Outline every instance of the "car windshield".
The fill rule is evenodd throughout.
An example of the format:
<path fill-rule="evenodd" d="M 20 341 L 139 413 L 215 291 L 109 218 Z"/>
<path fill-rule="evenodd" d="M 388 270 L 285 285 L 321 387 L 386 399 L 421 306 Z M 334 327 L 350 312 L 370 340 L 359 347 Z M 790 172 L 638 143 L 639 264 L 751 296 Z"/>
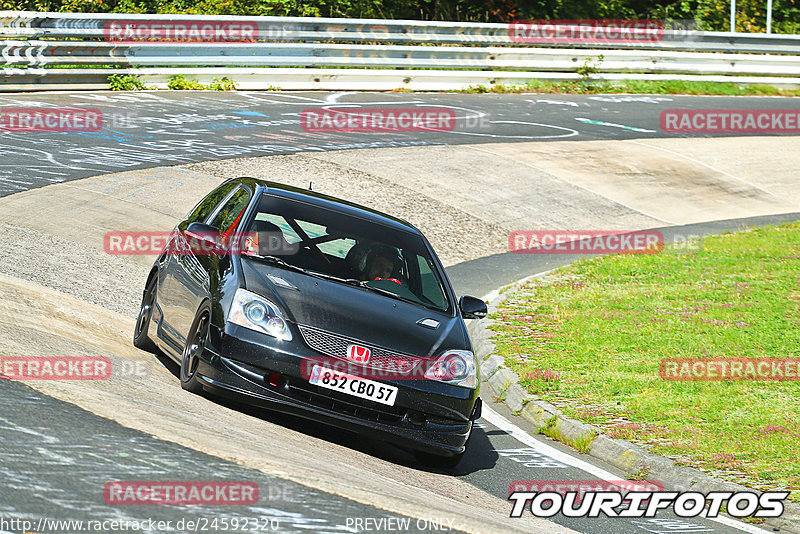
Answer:
<path fill-rule="evenodd" d="M 303 270 L 313 275 L 319 275 L 444 312 L 450 311 L 450 303 L 437 270 L 423 239 L 415 234 L 325 208 L 264 193 L 260 200 L 255 216 L 245 231 L 255 236 L 258 255 L 270 260 L 273 264 Z"/>

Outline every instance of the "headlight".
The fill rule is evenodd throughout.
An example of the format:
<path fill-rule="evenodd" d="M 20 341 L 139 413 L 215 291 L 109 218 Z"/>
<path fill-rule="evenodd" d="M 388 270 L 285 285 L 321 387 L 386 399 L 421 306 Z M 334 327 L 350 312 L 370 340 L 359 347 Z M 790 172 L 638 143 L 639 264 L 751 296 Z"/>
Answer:
<path fill-rule="evenodd" d="M 434 362 L 428 368 L 425 374 L 425 378 L 439 381 L 473 389 L 477 387 L 477 363 L 474 355 L 471 351 L 453 350 L 444 353 Z"/>
<path fill-rule="evenodd" d="M 229 322 L 253 330 L 260 332 L 285 341 L 290 341 L 292 336 L 287 324 L 277 307 L 268 300 L 256 294 L 240 288 L 235 294 L 229 316 Z"/>

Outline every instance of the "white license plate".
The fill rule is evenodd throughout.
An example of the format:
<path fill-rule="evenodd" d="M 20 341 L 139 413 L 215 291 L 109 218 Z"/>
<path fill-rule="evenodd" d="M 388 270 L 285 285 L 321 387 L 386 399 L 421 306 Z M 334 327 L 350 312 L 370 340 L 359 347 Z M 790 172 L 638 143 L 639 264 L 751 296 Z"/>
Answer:
<path fill-rule="evenodd" d="M 393 406 L 395 402 L 398 388 L 394 386 L 377 382 L 341 372 L 337 372 L 327 367 L 314 365 L 310 379 L 310 383 L 321 387 L 387 405 Z"/>

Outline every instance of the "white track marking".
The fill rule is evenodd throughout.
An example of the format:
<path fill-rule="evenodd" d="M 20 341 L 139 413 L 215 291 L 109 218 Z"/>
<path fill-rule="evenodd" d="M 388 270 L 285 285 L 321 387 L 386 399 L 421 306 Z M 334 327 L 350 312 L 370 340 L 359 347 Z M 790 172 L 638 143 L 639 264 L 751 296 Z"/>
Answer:
<path fill-rule="evenodd" d="M 586 472 L 604 481 L 615 481 L 621 478 L 601 468 L 557 449 L 541 441 L 536 439 L 485 404 L 484 403 L 482 414 L 483 419 L 515 438 L 520 442 L 542 454 L 561 462 Z M 715 518 L 706 518 L 744 532 L 755 534 L 768 534 L 769 531 L 726 517 L 720 516 Z"/>
<path fill-rule="evenodd" d="M 328 104 L 333 103 L 337 103 L 338 99 L 349 94 L 354 94 L 351 92 L 339 92 L 328 95 L 325 99 L 325 103 Z"/>
<path fill-rule="evenodd" d="M 564 131 L 568 133 L 554 135 L 532 136 L 495 134 L 454 130 L 448 130 L 432 127 L 424 127 L 419 129 L 429 132 L 506 139 L 555 139 L 571 137 L 579 135 L 578 131 L 570 128 L 554 125 L 530 122 L 516 121 L 487 121 L 491 124 L 525 124 Z M 352 114 L 358 115 L 357 110 L 369 110 L 369 106 L 377 104 L 416 104 L 416 108 L 426 108 L 430 107 L 440 109 L 442 108 L 467 112 L 465 116 L 454 116 L 455 120 L 479 119 L 488 115 L 488 113 L 456 106 L 427 104 L 416 101 L 406 102 L 379 102 L 359 103 L 351 102 L 341 103 L 333 102 L 322 105 L 321 109 L 329 110 L 334 109 L 346 113 L 348 108 L 354 110 Z M 283 113 L 283 115 L 300 115 L 297 113 Z M 342 96 L 338 94 L 330 96 Z"/>
<path fill-rule="evenodd" d="M 714 167 L 689 156 L 667 149 L 641 142 L 629 140 L 628 142 L 668 153 L 695 163 L 747 185 L 766 194 L 785 201 L 785 198 L 771 192 L 763 188 L 731 174 L 727 172 Z"/>
<path fill-rule="evenodd" d="M 664 97 L 640 97 L 623 95 L 625 96 L 614 97 L 600 96 L 591 96 L 587 99 L 602 102 L 623 103 L 629 102 L 658 104 L 662 102 L 669 102 L 674 100 L 672 98 Z"/>
<path fill-rule="evenodd" d="M 525 445 L 535 450 L 541 454 L 548 456 L 560 462 L 582 470 L 602 480 L 619 480 L 620 476 L 615 476 L 601 468 L 559 450 L 533 437 L 484 404 L 482 413 L 482 417 L 487 421 L 510 435 Z"/>
<path fill-rule="evenodd" d="M 269 104 L 296 105 L 303 105 L 307 106 L 312 105 L 325 106 L 338 105 L 338 98 L 344 96 L 356 93 L 342 92 L 335 93 L 323 98 L 314 98 L 301 95 L 279 94 L 266 94 L 244 91 L 235 93 L 252 101 Z M 384 101 L 360 102 L 347 102 L 340 105 L 354 105 L 371 106 L 387 104 L 395 105 L 400 104 L 419 104 L 422 100 L 386 100 Z M 289 102 L 288 98 L 294 100 Z"/>
<path fill-rule="evenodd" d="M 489 124 L 524 124 L 566 131 L 569 133 L 554 135 L 534 136 L 494 134 L 453 130 L 445 130 L 430 128 L 427 130 L 443 133 L 509 139 L 554 139 L 570 137 L 579 135 L 578 131 L 571 128 L 554 125 L 531 122 L 507 120 L 500 120 L 498 121 L 488 121 Z M 445 108 L 464 111 L 469 114 L 462 117 L 456 115 L 455 120 L 479 119 L 483 117 L 489 116 L 489 113 L 462 107 L 449 105 L 438 106 L 433 104 L 421 104 L 417 107 L 426 107 Z"/>
<path fill-rule="evenodd" d="M 579 135 L 578 131 L 570 128 L 553 125 L 539 123 L 519 121 L 490 121 L 491 124 L 523 124 L 561 130 L 568 132 L 564 134 L 537 136 L 511 135 L 495 134 L 472 132 L 465 132 L 453 130 L 451 131 L 441 131 L 445 133 L 495 138 L 504 139 L 557 139 L 571 137 Z"/>
<path fill-rule="evenodd" d="M 645 133 L 654 133 L 657 131 L 641 128 L 635 127 L 614 123 L 585 118 L 576 118 L 574 119 L 583 123 L 601 126 L 605 126 L 619 128 L 627 130 Z"/>
<path fill-rule="evenodd" d="M 526 101 L 534 104 L 539 103 L 555 105 L 564 105 L 574 107 L 579 107 L 579 104 L 575 102 L 544 99 L 538 100 L 526 100 Z"/>
<path fill-rule="evenodd" d="M 529 163 L 520 161 L 505 155 L 496 153 L 486 149 L 469 145 L 465 145 L 470 149 L 487 153 L 497 156 L 512 160 L 520 164 L 530 167 L 555 179 L 569 184 L 573 186 L 584 190 L 643 215 L 658 221 L 671 225 L 677 225 L 678 223 L 664 219 L 654 215 L 647 213 L 602 194 L 589 188 L 569 181 L 560 177 L 551 174 Z"/>

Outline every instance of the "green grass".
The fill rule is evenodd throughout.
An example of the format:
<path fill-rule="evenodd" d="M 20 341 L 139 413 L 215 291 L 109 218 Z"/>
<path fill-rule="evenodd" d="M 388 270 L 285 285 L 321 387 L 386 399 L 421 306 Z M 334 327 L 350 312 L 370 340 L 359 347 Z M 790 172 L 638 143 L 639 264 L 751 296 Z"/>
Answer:
<path fill-rule="evenodd" d="M 178 74 L 169 78 L 168 83 L 168 89 L 173 90 L 205 90 L 228 91 L 236 91 L 236 86 L 235 82 L 226 77 L 222 78 L 215 78 L 209 85 L 205 85 L 195 79 L 189 78 L 182 74 Z"/>
<path fill-rule="evenodd" d="M 112 75 L 108 77 L 109 87 L 110 91 L 126 91 L 147 90 L 148 88 L 142 80 L 140 76 L 132 75 L 123 75 L 120 74 L 116 75 Z"/>
<path fill-rule="evenodd" d="M 659 254 L 619 255 L 583 260 L 512 291 L 494 316 L 495 342 L 508 365 L 519 374 L 522 387 L 561 408 L 570 417 L 600 426 L 609 437 L 636 441 L 656 453 L 673 457 L 676 461 L 758 489 L 785 488 L 792 490 L 791 500 L 800 502 L 800 382 L 677 382 L 659 378 L 659 361 L 666 357 L 800 357 L 800 222 L 706 238 L 692 251 L 669 247 Z"/>
<path fill-rule="evenodd" d="M 800 89 L 781 89 L 773 86 L 757 84 L 746 84 L 671 80 L 659 81 L 625 80 L 612 83 L 583 80 L 557 82 L 544 80 L 530 80 L 522 84 L 509 85 L 497 84 L 489 86 L 477 85 L 461 91 L 467 93 L 534 93 L 557 94 L 601 94 L 615 93 L 638 94 L 679 94 L 702 95 L 753 96 L 800 96 Z"/>

